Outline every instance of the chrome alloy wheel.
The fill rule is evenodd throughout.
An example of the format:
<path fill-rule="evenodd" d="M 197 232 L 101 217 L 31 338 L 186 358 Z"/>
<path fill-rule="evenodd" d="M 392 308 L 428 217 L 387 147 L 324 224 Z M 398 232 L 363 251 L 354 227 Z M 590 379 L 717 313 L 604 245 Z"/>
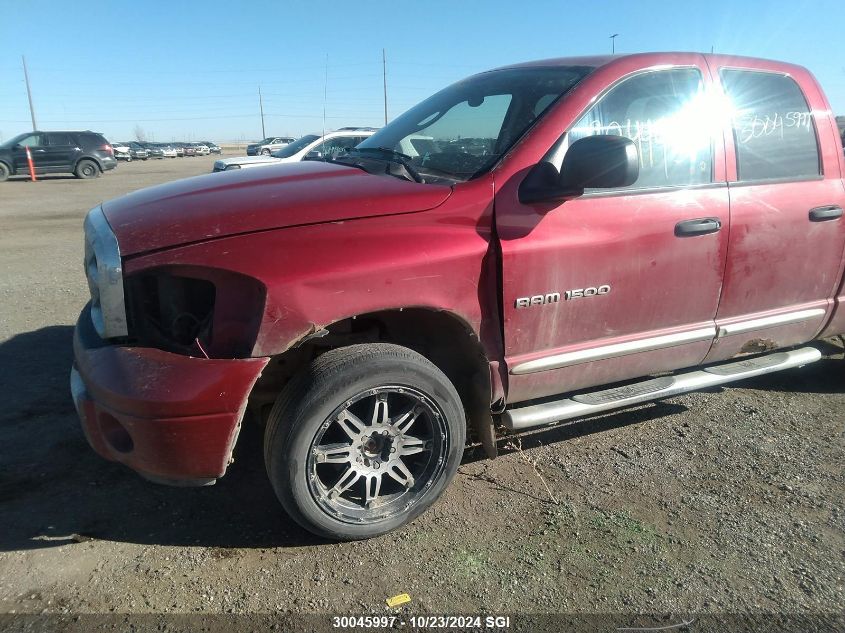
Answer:
<path fill-rule="evenodd" d="M 320 508 L 332 517 L 342 521 L 362 524 L 380 521 L 410 509 L 429 489 L 443 473 L 448 449 L 447 425 L 440 407 L 423 393 L 411 387 L 391 385 L 367 390 L 344 402 L 324 421 L 310 446 L 307 467 L 309 490 Z"/>

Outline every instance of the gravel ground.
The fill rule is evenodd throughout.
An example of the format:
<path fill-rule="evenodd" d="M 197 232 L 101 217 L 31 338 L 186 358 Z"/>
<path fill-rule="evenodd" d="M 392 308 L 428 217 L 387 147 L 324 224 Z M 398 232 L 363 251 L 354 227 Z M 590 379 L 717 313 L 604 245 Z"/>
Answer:
<path fill-rule="evenodd" d="M 437 505 L 404 530 L 362 543 L 326 543 L 304 532 L 286 518 L 264 475 L 257 429 L 245 430 L 228 475 L 214 487 L 195 489 L 162 488 L 94 455 L 81 435 L 68 391 L 72 325 L 88 294 L 82 271 L 82 217 L 98 202 L 147 185 L 210 171 L 213 157 L 126 163 L 94 182 L 55 177 L 34 184 L 15 178 L 0 187 L 0 395 L 7 404 L 0 413 L 0 614 L 173 614 L 548 613 L 744 613 L 841 614 L 845 608 L 845 441 L 845 361 L 841 344 L 822 343 L 825 358 L 814 365 L 503 441 L 503 456 L 492 462 L 468 450 L 455 482 Z M 387 609 L 384 599 L 407 591 L 412 601 L 400 609 Z"/>

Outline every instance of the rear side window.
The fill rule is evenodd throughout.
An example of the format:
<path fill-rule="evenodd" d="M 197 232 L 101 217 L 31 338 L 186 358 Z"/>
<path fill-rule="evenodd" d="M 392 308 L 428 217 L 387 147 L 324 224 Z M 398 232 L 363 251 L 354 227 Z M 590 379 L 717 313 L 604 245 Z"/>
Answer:
<path fill-rule="evenodd" d="M 47 141 L 48 146 L 69 146 L 74 144 L 70 135 L 63 133 L 50 133 L 46 135 Z"/>
<path fill-rule="evenodd" d="M 81 145 L 85 147 L 100 146 L 107 144 L 106 139 L 102 135 L 90 133 L 84 133 L 78 135 L 79 140 Z"/>
<path fill-rule="evenodd" d="M 636 75 L 618 83 L 575 123 L 569 133 L 567 147 L 579 139 L 593 135 L 615 135 L 630 138 L 637 147 L 640 165 L 640 175 L 631 188 L 679 187 L 712 182 L 712 131 L 707 124 L 707 100 L 700 71 L 693 68 L 675 68 Z"/>
<path fill-rule="evenodd" d="M 734 141 L 736 149 L 739 181 L 817 177 L 820 173 L 820 162 L 817 138 L 811 112 L 798 84 L 789 76 L 773 73 L 723 69 L 720 74 L 723 86 L 731 104 Z"/>

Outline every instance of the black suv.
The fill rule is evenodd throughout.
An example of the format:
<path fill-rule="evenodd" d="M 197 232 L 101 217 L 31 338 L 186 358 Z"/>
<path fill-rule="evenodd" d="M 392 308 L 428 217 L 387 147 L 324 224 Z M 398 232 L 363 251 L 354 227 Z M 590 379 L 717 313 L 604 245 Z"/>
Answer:
<path fill-rule="evenodd" d="M 117 164 L 112 147 L 101 134 L 89 131 L 63 131 L 37 132 L 22 133 L 0 145 L 0 181 L 4 181 L 11 175 L 29 175 L 29 169 L 26 150 L 29 148 L 36 174 L 59 173 L 72 173 L 79 178 L 91 178 L 99 176 L 101 172 L 115 168 Z"/>

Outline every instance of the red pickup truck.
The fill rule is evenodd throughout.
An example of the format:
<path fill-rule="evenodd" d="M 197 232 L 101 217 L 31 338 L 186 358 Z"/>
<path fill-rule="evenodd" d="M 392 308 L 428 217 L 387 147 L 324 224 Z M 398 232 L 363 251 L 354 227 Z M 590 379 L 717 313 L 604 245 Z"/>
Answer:
<path fill-rule="evenodd" d="M 274 490 L 291 517 L 312 532 L 336 539 L 366 538 L 389 531 L 413 519 L 436 500 L 457 471 L 469 432 L 495 457 L 497 425 L 516 431 L 815 362 L 821 355 L 808 341 L 845 332 L 845 220 L 845 161 L 829 103 L 811 74 L 802 67 L 758 59 L 683 53 L 547 60 L 497 69 L 458 82 L 414 107 L 345 155 L 318 161 L 201 176 L 129 194 L 91 210 L 85 221 L 85 267 L 92 297 L 76 325 L 71 391 L 89 441 L 96 451 L 156 481 L 184 485 L 210 484 L 226 472 L 242 423 L 265 424 L 265 465 Z"/>

